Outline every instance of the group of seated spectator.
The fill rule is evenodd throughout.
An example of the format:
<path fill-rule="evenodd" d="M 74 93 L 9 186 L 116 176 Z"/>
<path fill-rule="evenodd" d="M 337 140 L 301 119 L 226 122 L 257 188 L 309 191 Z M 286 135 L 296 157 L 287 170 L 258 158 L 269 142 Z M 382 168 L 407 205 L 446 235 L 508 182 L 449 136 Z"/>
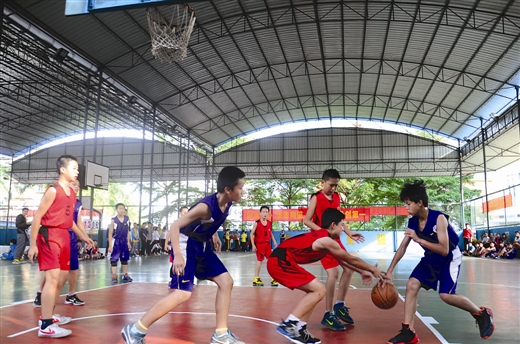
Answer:
<path fill-rule="evenodd" d="M 99 250 L 97 240 L 94 240 L 94 246 L 89 249 L 85 249 L 85 248 L 80 240 L 78 240 L 77 245 L 77 249 L 80 262 L 82 260 L 100 259 L 104 259 L 105 257 Z"/>
<path fill-rule="evenodd" d="M 513 240 L 510 239 L 508 233 L 504 233 L 501 235 L 497 233 L 492 233 L 490 234 L 484 233 L 479 240 L 474 239 L 466 244 L 465 250 L 464 250 L 462 255 L 474 257 L 483 257 L 497 259 L 514 259 L 518 250 L 520 249 L 520 231 L 516 231 Z"/>

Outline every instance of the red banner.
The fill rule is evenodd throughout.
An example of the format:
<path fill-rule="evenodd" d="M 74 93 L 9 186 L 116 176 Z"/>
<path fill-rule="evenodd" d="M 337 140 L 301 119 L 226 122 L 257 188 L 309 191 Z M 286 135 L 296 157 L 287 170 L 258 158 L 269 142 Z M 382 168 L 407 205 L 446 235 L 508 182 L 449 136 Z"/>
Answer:
<path fill-rule="evenodd" d="M 268 218 L 269 220 L 275 222 L 302 222 L 307 212 L 307 208 L 299 207 L 301 208 L 283 209 L 272 209 Z M 363 222 L 370 221 L 371 207 L 365 208 L 342 208 L 339 210 L 345 214 L 345 221 L 350 222 Z M 251 222 L 256 221 L 260 218 L 259 213 L 259 209 L 243 209 L 242 214 L 243 222 Z"/>
<path fill-rule="evenodd" d="M 508 194 L 508 195 L 497 198 L 490 200 L 487 202 L 483 202 L 482 207 L 484 213 L 489 212 L 500 209 L 502 209 L 513 206 L 512 198 L 512 194 Z"/>

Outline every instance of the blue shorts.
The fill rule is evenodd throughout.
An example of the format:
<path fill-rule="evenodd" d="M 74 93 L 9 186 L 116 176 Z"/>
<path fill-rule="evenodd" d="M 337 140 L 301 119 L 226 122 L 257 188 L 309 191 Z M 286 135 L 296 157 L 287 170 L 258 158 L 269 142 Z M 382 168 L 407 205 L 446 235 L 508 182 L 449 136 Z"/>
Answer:
<path fill-rule="evenodd" d="M 70 244 L 70 270 L 78 270 L 79 268 L 79 254 L 77 246 L 77 237 L 74 231 L 69 230 Z"/>
<path fill-rule="evenodd" d="M 173 275 L 170 285 L 170 289 L 179 289 L 184 291 L 193 292 L 194 284 L 195 277 L 200 280 L 213 278 L 227 272 L 227 270 L 221 261 L 211 249 L 211 245 L 210 242 L 200 242 L 189 238 L 185 235 L 181 233 L 179 238 L 181 251 L 186 263 L 183 276 Z"/>
<path fill-rule="evenodd" d="M 128 261 L 130 257 L 130 254 L 128 246 L 128 242 L 127 238 L 113 238 L 113 248 L 112 252 L 110 256 L 110 261 L 112 262 L 116 262 L 119 260 L 124 261 Z"/>
<path fill-rule="evenodd" d="M 419 263 L 411 273 L 410 278 L 415 278 L 421 282 L 423 288 L 427 290 L 431 289 L 436 290 L 439 283 L 439 294 L 456 294 L 456 288 L 462 260 L 462 255 L 458 247 L 448 254 L 452 257 L 451 261 L 441 264 L 435 262 L 431 262 L 424 256 Z"/>

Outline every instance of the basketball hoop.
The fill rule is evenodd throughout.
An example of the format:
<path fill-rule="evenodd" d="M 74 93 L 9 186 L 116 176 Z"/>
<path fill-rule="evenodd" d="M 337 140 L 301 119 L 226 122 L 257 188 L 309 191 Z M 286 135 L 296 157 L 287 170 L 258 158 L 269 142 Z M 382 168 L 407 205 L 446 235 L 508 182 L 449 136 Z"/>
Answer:
<path fill-rule="evenodd" d="M 189 41 L 196 19 L 194 9 L 187 4 L 178 4 L 161 9 L 157 7 L 148 7 L 146 11 L 151 39 L 152 51 L 153 56 L 163 62 L 181 62 L 187 55 L 187 48 Z"/>

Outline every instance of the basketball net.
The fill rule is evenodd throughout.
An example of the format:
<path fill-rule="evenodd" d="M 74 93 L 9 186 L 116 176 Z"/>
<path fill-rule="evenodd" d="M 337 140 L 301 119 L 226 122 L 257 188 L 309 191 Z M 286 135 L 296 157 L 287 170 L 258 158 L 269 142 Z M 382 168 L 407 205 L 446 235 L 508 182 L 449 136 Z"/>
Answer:
<path fill-rule="evenodd" d="M 163 62 L 181 62 L 187 55 L 187 48 L 189 41 L 196 19 L 194 9 L 187 4 L 171 5 L 166 9 L 161 10 L 157 7 L 150 7 L 146 9 L 149 28 L 151 38 L 152 52 L 153 56 Z"/>

